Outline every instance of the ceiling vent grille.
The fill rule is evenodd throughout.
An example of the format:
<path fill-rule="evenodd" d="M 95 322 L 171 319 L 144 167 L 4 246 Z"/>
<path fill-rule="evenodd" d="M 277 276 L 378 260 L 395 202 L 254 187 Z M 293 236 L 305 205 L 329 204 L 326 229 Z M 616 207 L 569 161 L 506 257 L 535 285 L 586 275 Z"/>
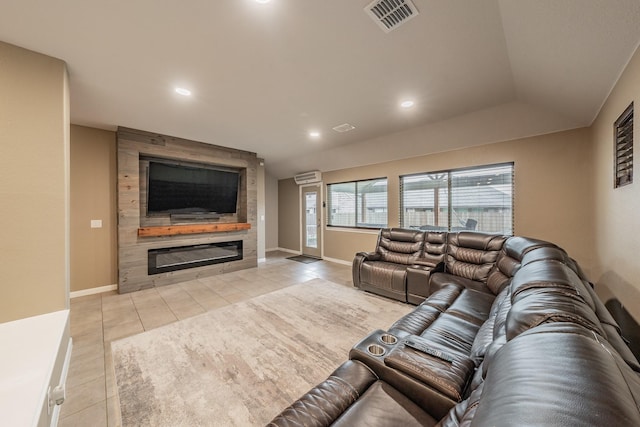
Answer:
<path fill-rule="evenodd" d="M 335 131 L 341 133 L 347 132 L 356 128 L 352 125 L 347 123 L 343 123 L 345 124 L 342 124 L 332 128 Z"/>
<path fill-rule="evenodd" d="M 391 31 L 417 15 L 419 13 L 414 4 L 409 0 L 375 0 L 364 8 L 365 10 L 374 21 L 387 33 Z"/>

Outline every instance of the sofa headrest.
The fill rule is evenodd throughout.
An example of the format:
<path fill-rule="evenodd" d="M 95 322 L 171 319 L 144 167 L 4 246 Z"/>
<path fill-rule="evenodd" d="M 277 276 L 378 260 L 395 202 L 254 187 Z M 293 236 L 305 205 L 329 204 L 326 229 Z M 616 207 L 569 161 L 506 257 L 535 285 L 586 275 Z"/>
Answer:
<path fill-rule="evenodd" d="M 449 233 L 449 242 L 459 247 L 474 249 L 485 251 L 498 251 L 502 249 L 503 245 L 507 238 L 507 236 L 475 232 L 459 232 L 455 233 Z"/>
<path fill-rule="evenodd" d="M 521 262 L 525 254 L 534 249 L 548 246 L 555 247 L 555 244 L 541 240 L 518 236 L 514 236 L 509 238 L 508 238 L 504 245 L 504 249 L 507 256 L 508 256 Z"/>
<path fill-rule="evenodd" d="M 426 231 L 425 234 L 425 238 L 424 238 L 426 243 L 437 244 L 446 244 L 447 240 L 448 233 L 446 232 L 430 231 Z"/>
<path fill-rule="evenodd" d="M 407 265 L 414 264 L 422 253 L 423 247 L 424 232 L 420 231 L 400 229 L 382 229 L 379 237 L 376 251 L 380 254 L 382 260 L 394 263 Z"/>
<path fill-rule="evenodd" d="M 406 229 L 398 228 L 388 228 L 386 229 L 382 229 L 380 233 L 381 237 L 392 241 L 403 242 L 410 242 L 415 243 L 424 241 L 424 232 L 419 230 Z"/>
<path fill-rule="evenodd" d="M 538 261 L 551 260 L 562 262 L 564 264 L 568 264 L 571 259 L 564 250 L 556 246 L 544 246 L 542 247 L 536 248 L 529 251 L 522 257 L 522 265 L 525 265 L 534 262 Z"/>

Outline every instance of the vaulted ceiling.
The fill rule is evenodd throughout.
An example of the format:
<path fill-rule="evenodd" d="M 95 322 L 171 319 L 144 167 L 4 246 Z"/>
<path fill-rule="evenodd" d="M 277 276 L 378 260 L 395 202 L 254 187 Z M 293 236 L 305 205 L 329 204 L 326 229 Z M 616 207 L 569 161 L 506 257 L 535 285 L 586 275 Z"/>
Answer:
<path fill-rule="evenodd" d="M 125 126 L 257 152 L 265 161 L 268 172 L 280 178 L 311 169 L 330 170 L 590 125 L 640 41 L 640 2 L 636 0 L 412 0 L 419 14 L 387 34 L 363 11 L 371 0 L 272 0 L 264 5 L 253 0 L 146 0 L 124 1 L 62 0 L 58 1 L 4 0 L 0 8 L 0 40 L 65 60 L 69 68 L 72 123 L 106 129 Z M 331 129 L 344 122 L 356 127 L 342 134 Z M 174 92 L 176 87 L 188 88 L 193 93 L 187 98 Z M 409 98 L 415 105 L 405 110 L 398 105 Z M 319 137 L 308 136 L 312 129 L 321 133 Z"/>

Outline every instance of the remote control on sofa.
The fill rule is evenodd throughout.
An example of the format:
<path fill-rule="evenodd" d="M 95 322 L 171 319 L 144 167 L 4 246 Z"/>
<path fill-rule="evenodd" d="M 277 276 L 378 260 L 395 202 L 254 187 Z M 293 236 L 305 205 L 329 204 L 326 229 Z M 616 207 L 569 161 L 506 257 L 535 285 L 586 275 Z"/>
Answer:
<path fill-rule="evenodd" d="M 452 356 L 439 350 L 430 347 L 422 343 L 417 342 L 410 339 L 404 341 L 405 345 L 419 351 L 432 356 L 451 363 L 455 360 Z"/>

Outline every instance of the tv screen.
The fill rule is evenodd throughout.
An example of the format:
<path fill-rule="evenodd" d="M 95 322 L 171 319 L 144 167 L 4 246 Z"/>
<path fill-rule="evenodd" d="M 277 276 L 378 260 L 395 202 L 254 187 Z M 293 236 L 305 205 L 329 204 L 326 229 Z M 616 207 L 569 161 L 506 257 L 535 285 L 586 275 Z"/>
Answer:
<path fill-rule="evenodd" d="M 147 197 L 147 214 L 193 213 L 214 213 L 223 214 L 236 212 L 239 178 L 239 172 L 217 170 L 204 167 L 196 167 L 156 162 L 149 162 Z"/>

